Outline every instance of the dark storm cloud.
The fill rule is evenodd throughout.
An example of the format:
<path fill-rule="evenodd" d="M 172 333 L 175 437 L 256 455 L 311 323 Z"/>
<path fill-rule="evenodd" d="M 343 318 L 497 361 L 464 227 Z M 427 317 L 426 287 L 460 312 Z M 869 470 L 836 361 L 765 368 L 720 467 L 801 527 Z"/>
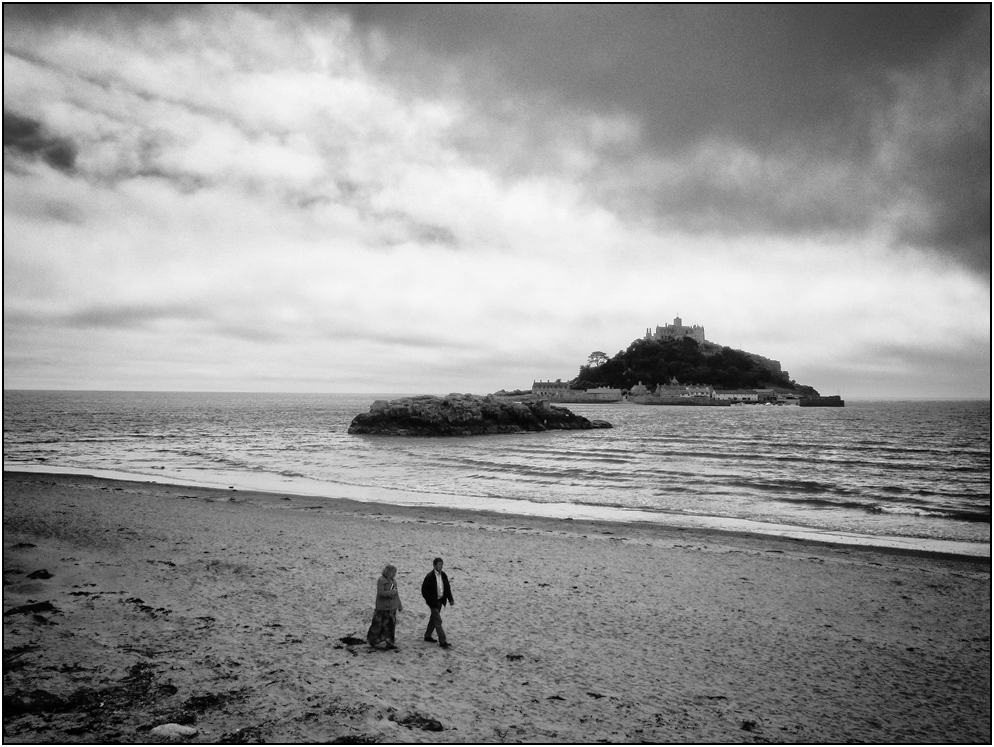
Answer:
<path fill-rule="evenodd" d="M 682 5 L 537 7 L 517 6 L 402 6 L 364 5 L 351 11 L 361 25 L 381 27 L 400 38 L 450 57 L 462 57 L 486 83 L 498 79 L 561 101 L 597 102 L 602 108 L 620 107 L 643 114 L 657 141 L 677 145 L 695 142 L 703 136 L 728 133 L 754 144 L 769 143 L 780 134 L 853 117 L 854 84 L 876 82 L 891 68 L 915 67 L 971 24 L 984 21 L 985 11 L 974 6 L 704 6 Z"/>
<path fill-rule="evenodd" d="M 7 3 L 3 5 L 3 16 L 5 32 L 20 25 L 31 25 L 50 29 L 62 27 L 103 29 L 109 24 L 124 27 L 135 26 L 151 22 L 165 22 L 179 16 L 188 18 L 206 12 L 203 6 L 186 4 L 150 3 Z"/>
<path fill-rule="evenodd" d="M 47 133 L 41 122 L 4 109 L 3 114 L 3 143 L 4 149 L 24 157 L 33 158 L 40 158 L 54 168 L 68 173 L 74 169 L 78 149 L 70 139 Z"/>
<path fill-rule="evenodd" d="M 367 49 L 367 62 L 402 85 L 401 90 L 469 102 L 470 114 L 451 135 L 463 152 L 515 176 L 564 169 L 558 148 L 587 114 L 636 120 L 638 127 L 633 139 L 592 145 L 601 161 L 582 177 L 588 190 L 619 214 L 692 230 L 800 236 L 823 232 L 860 234 L 887 224 L 896 244 L 940 251 L 984 275 L 990 272 L 990 122 L 991 8 L 987 4 L 741 5 L 634 4 L 546 5 L 315 4 L 241 7 L 273 22 L 270 29 L 298 28 L 319 35 L 323 24 L 346 13 Z M 130 29 L 188 19 L 209 31 L 206 44 L 221 38 L 224 12 L 215 6 L 163 5 L 7 5 L 3 7 L 5 48 L 30 60 L 26 29 L 78 27 L 121 37 Z M 746 172 L 729 176 L 727 162 L 739 154 L 748 155 Z M 453 244 L 453 235 L 444 231 L 426 240 Z M 655 160 L 664 165 L 655 177 L 642 166 Z M 68 150 L 48 154 L 64 167 Z M 226 119 L 223 112 L 204 111 L 203 115 Z M 156 91 L 155 98 L 171 102 L 166 92 Z"/>
<path fill-rule="evenodd" d="M 991 245 L 991 133 L 990 108 L 985 122 L 982 118 L 972 129 L 962 129 L 939 141 L 923 143 L 916 149 L 912 163 L 902 176 L 906 184 L 922 191 L 931 209 L 918 222 L 908 223 L 902 232 L 902 239 L 915 246 L 941 246 L 958 256 L 966 263 L 983 268 L 986 258 L 986 270 L 990 271 Z"/>
<path fill-rule="evenodd" d="M 683 177 L 661 187 L 647 197 L 653 201 L 651 209 L 668 217 L 669 221 L 682 229 L 693 231 L 721 230 L 729 233 L 744 234 L 768 233 L 773 226 L 778 233 L 832 232 L 840 226 L 865 227 L 872 223 L 874 206 L 865 199 L 873 187 L 849 172 L 849 181 L 844 190 L 837 182 L 840 191 L 805 188 L 806 176 L 796 172 L 803 171 L 805 164 L 800 164 L 785 175 L 759 173 L 745 183 L 729 183 L 705 169 L 687 169 Z"/>
<path fill-rule="evenodd" d="M 535 131 L 556 127 L 557 116 L 574 110 L 637 116 L 649 154 L 680 160 L 706 141 L 726 142 L 772 160 L 786 153 L 801 153 L 798 171 L 811 167 L 852 174 L 852 183 L 828 184 L 826 194 L 799 209 L 793 204 L 796 182 L 729 185 L 720 172 L 685 174 L 686 182 L 661 185 L 654 199 L 644 200 L 660 217 L 678 225 L 737 230 L 750 223 L 755 229 L 782 233 L 829 228 L 846 230 L 867 228 L 877 214 L 890 213 L 901 195 L 912 193 L 924 215 L 895 232 L 908 244 L 943 250 L 983 273 L 990 270 L 990 7 L 986 5 L 735 5 L 435 6 L 360 5 L 347 10 L 359 28 L 386 34 L 396 50 L 382 64 L 416 90 L 460 88 L 458 94 L 478 97 L 478 105 L 498 120 L 509 107 Z M 909 113 L 913 131 L 896 144 L 887 142 L 891 121 L 907 108 L 906 94 L 918 83 L 928 89 Z M 895 163 L 879 163 L 878 154 L 890 146 L 901 150 Z M 936 135 L 935 120 L 952 118 L 957 125 Z M 541 159 L 507 157 L 516 169 Z M 944 104 L 930 103 L 950 93 L 957 94 Z M 637 163 L 640 154 L 622 153 L 621 157 Z"/>

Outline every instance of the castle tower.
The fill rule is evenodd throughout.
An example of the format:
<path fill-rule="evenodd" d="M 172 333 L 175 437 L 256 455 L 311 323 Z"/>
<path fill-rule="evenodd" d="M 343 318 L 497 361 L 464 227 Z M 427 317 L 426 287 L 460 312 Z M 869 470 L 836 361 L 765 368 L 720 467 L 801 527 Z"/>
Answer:
<path fill-rule="evenodd" d="M 682 319 L 678 314 L 674 319 L 673 325 L 667 324 L 663 326 L 657 326 L 654 333 L 647 329 L 646 339 L 659 341 L 676 339 L 684 337 L 689 337 L 700 343 L 705 342 L 705 334 L 704 327 L 699 325 L 687 326 L 683 326 Z"/>

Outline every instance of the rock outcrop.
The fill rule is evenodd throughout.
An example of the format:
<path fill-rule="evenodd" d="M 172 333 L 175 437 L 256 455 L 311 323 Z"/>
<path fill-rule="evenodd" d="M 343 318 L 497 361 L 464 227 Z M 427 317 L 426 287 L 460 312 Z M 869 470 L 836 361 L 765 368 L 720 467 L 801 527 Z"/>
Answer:
<path fill-rule="evenodd" d="M 489 395 L 451 394 L 445 397 L 425 395 L 388 401 L 378 400 L 371 405 L 370 411 L 356 416 L 347 430 L 351 434 L 374 434 L 412 436 L 445 436 L 514 433 L 529 431 L 572 430 L 612 427 L 610 423 L 600 420 L 591 421 L 564 408 L 550 405 L 547 401 L 505 401 Z"/>

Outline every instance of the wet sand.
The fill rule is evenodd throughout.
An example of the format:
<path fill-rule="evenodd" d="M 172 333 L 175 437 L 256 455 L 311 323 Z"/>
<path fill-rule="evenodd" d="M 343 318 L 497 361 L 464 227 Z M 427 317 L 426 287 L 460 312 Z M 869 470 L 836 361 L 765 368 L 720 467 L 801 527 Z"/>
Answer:
<path fill-rule="evenodd" d="M 760 742 L 991 743 L 991 559 L 831 545 L 793 539 L 645 524 L 593 522 L 108 480 L 82 476 L 4 473 L 4 742 L 161 742 L 170 738 L 152 729 L 168 723 L 188 727 L 187 742 Z M 362 640 L 372 615 L 376 577 L 387 562 L 396 564 L 404 611 L 398 614 L 398 651 L 371 650 Z M 444 650 L 421 640 L 428 616 L 419 586 L 435 555 L 444 557 L 457 605 L 442 612 L 452 649 Z"/>

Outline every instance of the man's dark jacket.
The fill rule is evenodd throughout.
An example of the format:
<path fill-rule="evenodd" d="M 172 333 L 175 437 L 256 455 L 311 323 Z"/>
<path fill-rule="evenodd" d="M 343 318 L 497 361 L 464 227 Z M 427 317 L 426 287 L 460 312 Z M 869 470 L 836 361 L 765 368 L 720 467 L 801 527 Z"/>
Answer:
<path fill-rule="evenodd" d="M 422 595 L 429 607 L 444 606 L 448 603 L 454 603 L 448 579 L 444 571 L 440 574 L 442 579 L 444 592 L 442 599 L 438 600 L 437 587 L 437 583 L 435 577 L 435 570 L 428 573 L 423 582 L 421 591 Z"/>

